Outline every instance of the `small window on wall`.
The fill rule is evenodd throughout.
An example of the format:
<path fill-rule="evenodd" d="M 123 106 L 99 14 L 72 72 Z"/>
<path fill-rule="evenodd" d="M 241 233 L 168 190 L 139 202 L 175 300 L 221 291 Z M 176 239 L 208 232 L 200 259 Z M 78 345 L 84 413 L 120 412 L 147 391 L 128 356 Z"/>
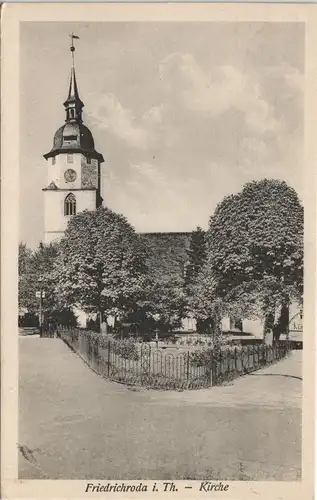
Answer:
<path fill-rule="evenodd" d="M 56 156 L 52 157 L 52 165 L 55 165 L 56 163 L 56 157 L 54 157 Z"/>
<path fill-rule="evenodd" d="M 67 163 L 73 163 L 73 154 L 67 154 Z"/>
<path fill-rule="evenodd" d="M 87 164 L 91 164 L 92 163 L 92 159 L 90 157 L 87 157 L 86 161 L 87 159 Z"/>
<path fill-rule="evenodd" d="M 76 199 L 73 193 L 71 193 L 67 195 L 64 202 L 64 215 L 67 216 L 75 215 L 76 213 Z"/>

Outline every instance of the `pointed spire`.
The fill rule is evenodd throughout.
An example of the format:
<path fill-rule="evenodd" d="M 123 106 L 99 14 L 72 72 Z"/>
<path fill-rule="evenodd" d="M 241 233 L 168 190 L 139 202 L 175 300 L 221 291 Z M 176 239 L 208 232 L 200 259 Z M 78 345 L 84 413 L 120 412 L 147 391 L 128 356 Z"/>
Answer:
<path fill-rule="evenodd" d="M 68 97 L 67 101 L 72 100 L 80 100 L 79 96 L 77 83 L 75 69 L 73 66 L 71 69 L 71 73 L 69 89 Z"/>
<path fill-rule="evenodd" d="M 71 75 L 70 80 L 68 97 L 64 104 L 66 111 L 66 122 L 71 122 L 82 123 L 82 109 L 84 105 L 79 96 L 75 70 L 74 57 L 75 48 L 74 45 L 74 39 L 80 39 L 72 33 L 70 36 L 72 43 L 70 49 L 72 56 L 72 60 Z"/>

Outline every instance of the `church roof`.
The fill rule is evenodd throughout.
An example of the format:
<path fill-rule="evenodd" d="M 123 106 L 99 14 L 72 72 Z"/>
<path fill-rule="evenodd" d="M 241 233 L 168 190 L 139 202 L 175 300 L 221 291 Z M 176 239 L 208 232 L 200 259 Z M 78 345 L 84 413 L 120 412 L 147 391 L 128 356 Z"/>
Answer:
<path fill-rule="evenodd" d="M 84 105 L 79 96 L 77 81 L 76 76 L 75 69 L 73 66 L 71 69 L 71 75 L 69 89 L 68 97 L 64 104 L 65 107 L 67 107 L 68 103 L 73 102 L 78 104 L 81 108 L 85 106 Z"/>
<path fill-rule="evenodd" d="M 52 149 L 43 156 L 47 159 L 61 153 L 68 153 L 79 152 L 85 155 L 96 159 L 102 162 L 104 161 L 103 156 L 95 150 L 94 140 L 91 131 L 83 124 L 82 115 L 82 110 L 84 105 L 79 96 L 79 94 L 74 64 L 71 70 L 71 72 L 69 88 L 67 100 L 63 103 L 66 111 L 66 123 L 57 130 L 54 136 Z"/>
<path fill-rule="evenodd" d="M 57 130 L 54 136 L 53 143 L 53 147 L 50 152 L 44 155 L 45 159 L 52 157 L 60 153 L 65 153 L 80 152 L 84 154 L 100 160 L 101 162 L 104 161 L 103 156 L 95 150 L 94 141 L 91 131 L 82 123 L 73 122 L 71 123 L 67 122 Z"/>
<path fill-rule="evenodd" d="M 46 189 L 47 190 L 56 190 L 58 189 L 54 181 L 52 181 Z"/>
<path fill-rule="evenodd" d="M 188 259 L 188 251 L 190 244 L 191 232 L 148 232 L 146 233 L 139 233 L 142 240 L 145 242 L 148 253 L 147 263 L 152 272 L 160 274 L 162 276 L 183 276 L 184 268 Z"/>

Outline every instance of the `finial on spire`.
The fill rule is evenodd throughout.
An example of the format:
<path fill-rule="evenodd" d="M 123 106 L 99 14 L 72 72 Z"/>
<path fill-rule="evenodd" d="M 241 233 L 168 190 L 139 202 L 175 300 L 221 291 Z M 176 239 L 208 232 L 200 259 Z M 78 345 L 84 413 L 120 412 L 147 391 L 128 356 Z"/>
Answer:
<path fill-rule="evenodd" d="M 74 68 L 74 51 L 75 53 L 74 39 L 79 39 L 79 37 L 73 33 L 72 32 L 69 36 L 71 39 L 71 43 L 70 50 L 72 54 L 72 58 L 73 66 Z"/>
<path fill-rule="evenodd" d="M 72 56 L 72 64 L 70 81 L 68 97 L 64 104 L 66 111 L 66 122 L 73 122 L 82 123 L 82 109 L 84 106 L 83 102 L 80 100 L 78 91 L 75 71 L 74 58 L 74 53 L 75 49 L 74 44 L 74 39 L 79 39 L 79 37 L 72 32 L 69 36 L 71 39 L 71 44 L 70 49 Z"/>

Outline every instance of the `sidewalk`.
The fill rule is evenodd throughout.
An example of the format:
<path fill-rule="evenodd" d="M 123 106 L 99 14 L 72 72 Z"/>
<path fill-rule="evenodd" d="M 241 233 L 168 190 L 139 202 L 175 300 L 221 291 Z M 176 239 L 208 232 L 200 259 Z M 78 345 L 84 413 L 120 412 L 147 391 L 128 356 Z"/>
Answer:
<path fill-rule="evenodd" d="M 174 401 L 176 400 L 191 404 L 194 403 L 208 405 L 212 405 L 232 407 L 254 407 L 258 406 L 272 408 L 301 408 L 302 388 L 302 351 L 292 351 L 288 357 L 267 367 L 236 379 L 226 385 L 204 389 L 197 391 L 188 391 L 173 393 L 168 392 L 152 394 L 152 399 L 156 400 L 160 400 L 164 399 Z"/>

